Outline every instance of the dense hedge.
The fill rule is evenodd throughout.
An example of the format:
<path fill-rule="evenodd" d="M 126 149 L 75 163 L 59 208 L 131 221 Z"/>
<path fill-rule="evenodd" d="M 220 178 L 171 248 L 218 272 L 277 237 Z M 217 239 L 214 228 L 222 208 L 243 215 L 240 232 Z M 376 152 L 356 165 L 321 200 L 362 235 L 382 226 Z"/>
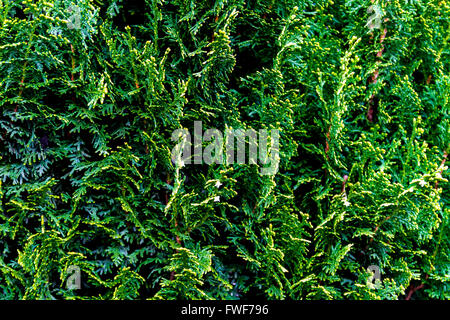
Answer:
<path fill-rule="evenodd" d="M 215 0 L 146 0 L 138 1 L 0 0 L 0 299 L 244 299 L 254 297 L 276 299 L 449 299 L 449 186 L 446 160 L 449 149 L 450 64 L 449 38 L 450 4 L 443 0 L 327 0 Z M 261 175 L 260 164 L 184 165 L 171 161 L 172 131 L 182 128 L 193 129 L 194 121 L 202 121 L 204 128 L 280 129 L 280 164 L 276 175 Z M 81 290 L 67 289 L 68 269 L 72 264 L 81 268 Z M 369 265 L 380 266 L 382 284 L 378 287 L 367 285 Z"/>

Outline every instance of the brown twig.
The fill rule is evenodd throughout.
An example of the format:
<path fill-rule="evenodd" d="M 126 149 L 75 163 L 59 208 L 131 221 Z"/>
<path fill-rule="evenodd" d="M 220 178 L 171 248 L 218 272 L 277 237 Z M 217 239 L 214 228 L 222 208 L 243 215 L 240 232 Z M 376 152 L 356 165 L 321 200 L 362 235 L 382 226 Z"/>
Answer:
<path fill-rule="evenodd" d="M 25 69 L 27 65 L 28 61 L 26 61 L 23 66 L 22 76 L 19 85 L 20 89 L 19 90 L 18 96 L 19 98 L 21 97 L 23 93 L 23 89 L 25 77 Z M 13 112 L 17 113 L 18 109 L 18 105 L 17 104 Z"/>
<path fill-rule="evenodd" d="M 328 129 L 328 131 L 326 135 L 326 144 L 325 148 L 324 152 L 325 150 L 325 154 L 327 158 L 328 159 L 329 159 L 328 154 L 329 148 L 330 134 L 331 128 L 331 124 Z"/>
<path fill-rule="evenodd" d="M 415 292 L 423 288 L 425 285 L 426 284 L 422 283 L 416 287 L 412 285 L 411 284 L 410 289 L 405 299 L 406 300 L 410 300 L 414 292 Z M 425 279 L 426 280 L 430 277 L 428 276 L 430 275 L 426 274 Z"/>
<path fill-rule="evenodd" d="M 445 151 L 444 154 L 443 161 L 442 159 L 441 166 L 443 166 L 444 165 L 447 159 L 448 155 L 447 151 Z M 436 181 L 435 186 L 436 191 L 438 187 L 438 182 L 440 181 Z M 440 172 L 441 176 L 443 172 L 443 171 L 442 169 Z"/>
<path fill-rule="evenodd" d="M 346 192 L 345 187 L 349 177 L 347 176 L 349 175 L 344 175 L 343 177 L 343 181 L 342 186 L 341 193 L 345 193 Z"/>
<path fill-rule="evenodd" d="M 267 13 L 264 13 L 262 17 L 264 20 L 267 18 Z M 272 8 L 272 5 L 269 5 L 268 10 L 269 8 L 269 12 Z"/>
<path fill-rule="evenodd" d="M 369 107 L 367 113 L 367 118 L 369 122 L 373 122 L 374 120 L 374 112 L 375 114 L 374 105 L 375 95 L 372 95 L 369 101 Z M 376 57 L 381 58 L 384 50 L 384 47 L 383 42 L 386 36 L 387 32 L 387 28 L 384 28 L 379 41 L 381 45 L 381 49 L 377 52 Z M 373 75 L 369 78 L 369 84 L 376 84 L 379 74 L 379 69 L 375 70 Z M 389 20 L 387 18 L 383 20 L 386 22 Z"/>
<path fill-rule="evenodd" d="M 72 44 L 70 44 L 71 52 L 72 52 L 71 59 L 72 68 L 71 73 L 71 81 L 74 81 L 74 76 L 75 62 L 74 53 L 74 49 Z"/>
<path fill-rule="evenodd" d="M 219 19 L 219 17 L 217 14 L 214 19 L 214 22 L 217 23 Z M 215 34 L 213 31 L 212 38 L 212 43 L 215 39 Z"/>

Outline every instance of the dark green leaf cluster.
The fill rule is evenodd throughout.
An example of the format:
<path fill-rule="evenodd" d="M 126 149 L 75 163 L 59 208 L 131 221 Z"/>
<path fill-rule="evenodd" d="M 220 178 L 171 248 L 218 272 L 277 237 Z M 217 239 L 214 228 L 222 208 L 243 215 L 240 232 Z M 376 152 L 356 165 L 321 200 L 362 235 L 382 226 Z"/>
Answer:
<path fill-rule="evenodd" d="M 140 0 L 0 0 L 0 299 L 238 299 L 255 297 L 269 299 L 450 299 L 449 176 L 446 163 L 450 139 L 450 4 L 443 0 L 412 1 L 388 0 Z M 204 129 L 280 129 L 280 167 L 275 175 L 260 175 L 260 164 L 179 165 L 172 161 L 172 132 L 183 127 L 193 132 L 194 121 L 202 121 Z M 81 269 L 81 290 L 67 288 L 68 268 L 75 265 Z M 376 288 L 368 284 L 370 265 L 379 266 L 382 282 Z"/>

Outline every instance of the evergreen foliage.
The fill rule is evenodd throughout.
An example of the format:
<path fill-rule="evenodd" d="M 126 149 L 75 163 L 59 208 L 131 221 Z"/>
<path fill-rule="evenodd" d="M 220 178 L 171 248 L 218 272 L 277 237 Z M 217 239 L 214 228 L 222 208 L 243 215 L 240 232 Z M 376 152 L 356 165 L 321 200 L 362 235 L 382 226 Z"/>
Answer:
<path fill-rule="evenodd" d="M 450 3 L 443 0 L 279 0 L 134 0 L 0 0 L 0 299 L 244 299 L 253 297 L 272 299 L 449 299 L 450 258 L 449 185 L 446 161 L 449 150 L 450 63 Z M 172 131 L 182 128 L 192 130 L 194 121 L 203 121 L 203 128 L 280 129 L 280 166 L 276 175 L 260 175 L 259 164 L 181 165 L 171 161 Z M 66 288 L 70 265 L 81 267 L 81 290 Z M 377 289 L 367 285 L 370 264 L 380 267 L 382 282 Z"/>

